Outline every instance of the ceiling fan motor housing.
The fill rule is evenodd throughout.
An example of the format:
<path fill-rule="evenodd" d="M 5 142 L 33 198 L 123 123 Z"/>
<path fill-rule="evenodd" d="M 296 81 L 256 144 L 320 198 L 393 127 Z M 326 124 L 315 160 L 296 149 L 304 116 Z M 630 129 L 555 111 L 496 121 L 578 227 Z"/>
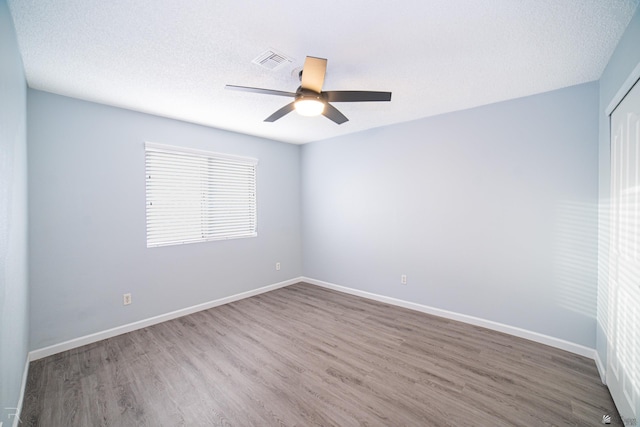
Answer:
<path fill-rule="evenodd" d="M 326 100 L 322 93 L 318 93 L 312 90 L 301 88 L 303 87 L 299 87 L 296 91 L 296 98 L 295 96 L 296 101 L 301 100 L 313 100 L 322 102 L 326 102 Z"/>

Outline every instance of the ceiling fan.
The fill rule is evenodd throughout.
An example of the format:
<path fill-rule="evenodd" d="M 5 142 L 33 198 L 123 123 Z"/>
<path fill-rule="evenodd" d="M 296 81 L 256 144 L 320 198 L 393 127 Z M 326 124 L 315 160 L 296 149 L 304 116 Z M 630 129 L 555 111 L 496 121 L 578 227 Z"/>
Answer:
<path fill-rule="evenodd" d="M 326 71 L 327 59 L 307 56 L 300 76 L 301 84 L 295 92 L 290 92 L 268 89 L 230 85 L 226 85 L 225 89 L 237 90 L 296 98 L 295 100 L 281 108 L 265 119 L 264 122 L 274 122 L 295 109 L 300 114 L 306 116 L 316 116 L 322 114 L 337 124 L 341 124 L 349 120 L 340 111 L 330 104 L 330 102 L 358 102 L 391 101 L 391 92 L 359 91 L 322 91 Z"/>

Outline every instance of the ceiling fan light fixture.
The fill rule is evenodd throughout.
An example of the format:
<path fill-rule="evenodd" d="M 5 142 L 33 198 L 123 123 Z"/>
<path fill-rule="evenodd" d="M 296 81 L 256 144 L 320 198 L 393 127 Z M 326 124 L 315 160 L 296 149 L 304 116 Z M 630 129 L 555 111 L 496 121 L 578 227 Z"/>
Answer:
<path fill-rule="evenodd" d="M 323 101 L 317 98 L 301 98 L 296 100 L 294 106 L 297 113 L 303 116 L 309 116 L 307 117 L 318 116 L 324 112 L 325 104 Z"/>

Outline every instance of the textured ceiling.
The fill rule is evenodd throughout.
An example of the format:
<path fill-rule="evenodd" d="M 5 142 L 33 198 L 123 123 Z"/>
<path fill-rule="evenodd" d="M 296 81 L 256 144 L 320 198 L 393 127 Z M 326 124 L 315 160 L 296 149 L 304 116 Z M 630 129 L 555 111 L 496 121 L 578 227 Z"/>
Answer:
<path fill-rule="evenodd" d="M 15 24 L 29 86 L 36 89 L 287 142 L 302 143 L 561 88 L 598 79 L 640 0 L 408 0 L 399 2 L 363 0 L 309 2 L 294 0 L 243 1 L 239 0 L 193 0 L 181 2 L 166 0 L 8 0 Z M 302 65 L 306 55 L 328 58 L 328 68 L 324 89 L 393 91 L 391 103 L 335 103 L 351 121 L 339 126 L 323 117 L 308 118 L 292 113 L 274 123 L 263 123 L 264 118 L 289 102 L 290 98 L 224 90 L 225 83 L 295 91 L 299 83 L 291 72 Z M 295 60 L 279 70 L 269 71 L 251 61 L 270 47 Z"/>

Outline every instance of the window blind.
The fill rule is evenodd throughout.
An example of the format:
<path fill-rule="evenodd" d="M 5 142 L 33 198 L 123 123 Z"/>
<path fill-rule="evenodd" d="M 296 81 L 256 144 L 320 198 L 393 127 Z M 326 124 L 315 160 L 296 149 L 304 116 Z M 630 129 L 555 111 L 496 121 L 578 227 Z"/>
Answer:
<path fill-rule="evenodd" d="M 145 143 L 147 247 L 152 247 L 214 240 L 252 237 L 257 235 L 256 189 L 256 172 L 257 160 L 223 154 L 150 143 Z"/>

